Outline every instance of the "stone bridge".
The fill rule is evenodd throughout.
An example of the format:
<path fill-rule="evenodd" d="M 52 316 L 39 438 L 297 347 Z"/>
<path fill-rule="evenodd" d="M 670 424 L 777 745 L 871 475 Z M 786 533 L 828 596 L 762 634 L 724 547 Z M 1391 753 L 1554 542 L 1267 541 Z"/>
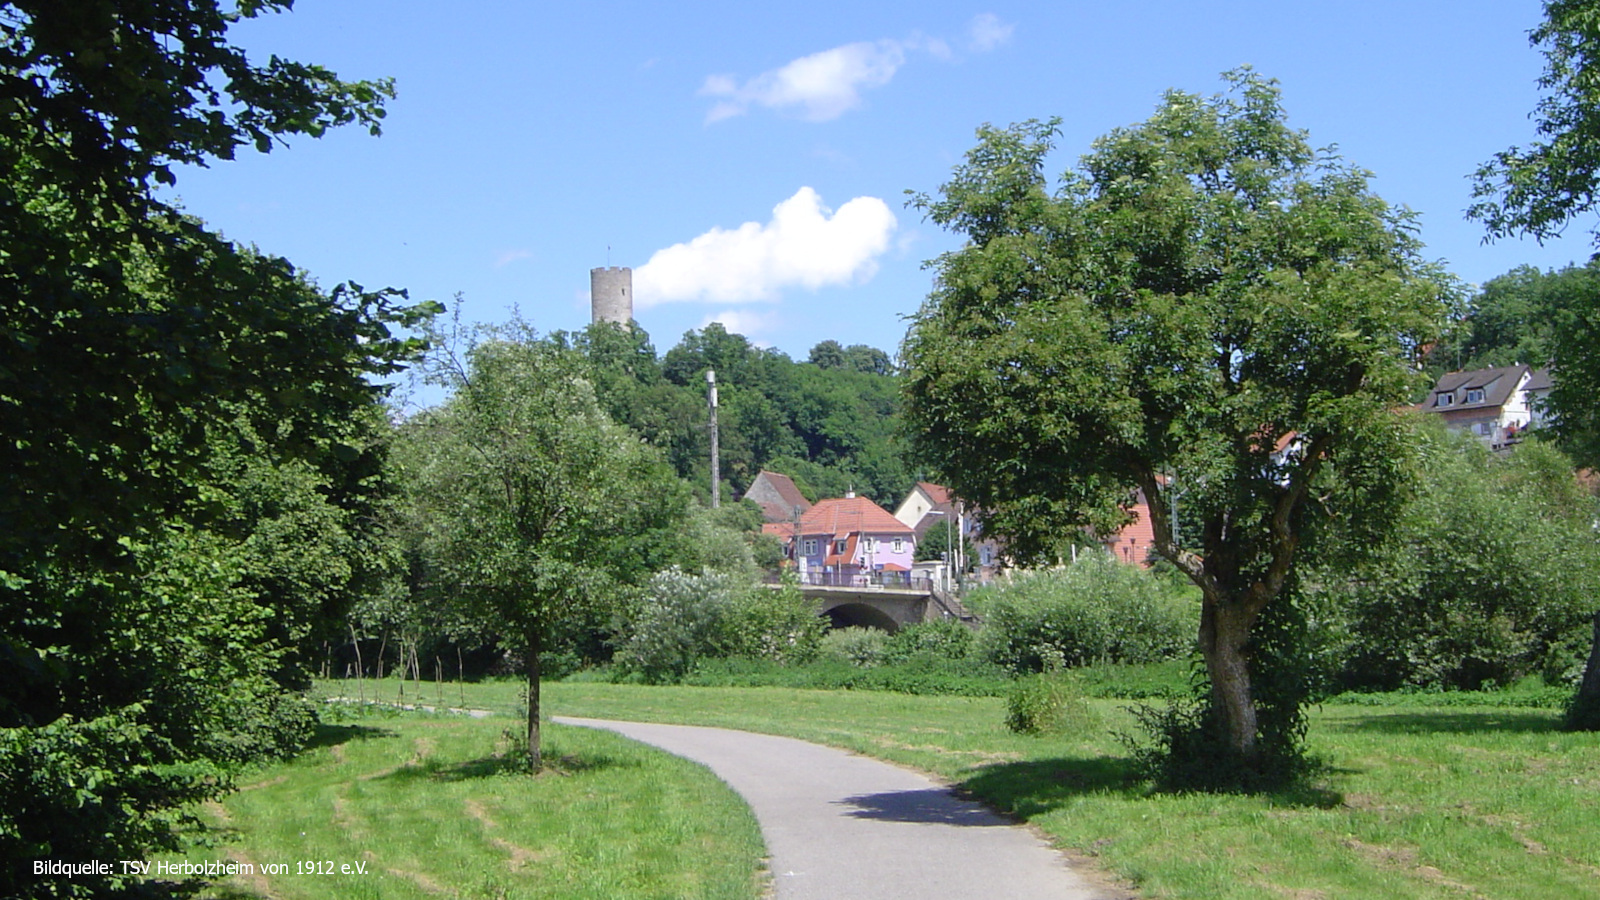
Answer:
<path fill-rule="evenodd" d="M 818 614 L 827 617 L 835 628 L 855 626 L 879 629 L 893 633 L 905 625 L 945 619 L 960 621 L 975 628 L 979 620 L 953 596 L 930 586 L 917 587 L 866 585 L 835 586 L 831 585 L 801 584 L 796 587 L 807 597 L 817 602 Z"/>

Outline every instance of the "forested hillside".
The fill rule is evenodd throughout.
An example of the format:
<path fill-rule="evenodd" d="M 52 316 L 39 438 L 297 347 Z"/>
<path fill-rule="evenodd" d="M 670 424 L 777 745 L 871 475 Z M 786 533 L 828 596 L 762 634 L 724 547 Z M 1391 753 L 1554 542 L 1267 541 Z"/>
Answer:
<path fill-rule="evenodd" d="M 606 412 L 664 451 L 677 473 L 708 494 L 709 451 L 705 371 L 715 369 L 720 395 L 719 423 L 723 496 L 738 497 L 763 468 L 794 476 L 803 491 L 814 497 L 841 496 L 850 489 L 889 507 L 899 502 L 914 483 L 895 436 L 900 410 L 897 375 L 887 353 L 864 345 L 843 346 L 826 340 L 812 349 L 806 362 L 796 362 L 780 351 L 758 347 L 717 323 L 686 333 L 678 344 L 659 357 L 646 331 L 607 323 L 548 336 L 551 343 L 577 351 L 589 364 L 589 377 Z"/>

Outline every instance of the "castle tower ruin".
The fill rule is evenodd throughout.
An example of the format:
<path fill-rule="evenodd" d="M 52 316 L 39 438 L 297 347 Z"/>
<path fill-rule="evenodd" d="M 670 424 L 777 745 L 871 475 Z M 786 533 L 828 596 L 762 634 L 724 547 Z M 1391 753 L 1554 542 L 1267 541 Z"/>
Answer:
<path fill-rule="evenodd" d="M 624 267 L 591 268 L 591 291 L 592 323 L 613 322 L 629 327 L 633 317 L 633 304 L 631 268 Z"/>

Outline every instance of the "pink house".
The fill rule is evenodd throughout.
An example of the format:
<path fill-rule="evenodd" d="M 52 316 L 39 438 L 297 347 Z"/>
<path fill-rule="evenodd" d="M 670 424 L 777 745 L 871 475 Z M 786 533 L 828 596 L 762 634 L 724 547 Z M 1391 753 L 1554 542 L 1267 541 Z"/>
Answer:
<path fill-rule="evenodd" d="M 801 517 L 794 557 L 801 580 L 806 583 L 851 585 L 908 583 L 916 540 L 914 530 L 870 500 L 850 494 L 844 498 L 821 500 Z"/>

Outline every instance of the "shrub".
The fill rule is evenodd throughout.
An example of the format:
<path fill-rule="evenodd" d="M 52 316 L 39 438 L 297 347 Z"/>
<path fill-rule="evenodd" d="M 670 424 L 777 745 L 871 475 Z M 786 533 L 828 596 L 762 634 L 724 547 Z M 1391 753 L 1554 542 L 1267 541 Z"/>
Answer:
<path fill-rule="evenodd" d="M 1147 663 L 1187 654 L 1192 648 L 1198 627 L 1199 605 L 1195 592 L 1135 567 L 1117 562 L 1108 555 L 1093 553 L 1064 568 L 1023 574 L 985 590 L 975 601 L 986 609 L 985 627 L 979 638 L 980 651 L 996 664 L 1021 674 L 1100 662 Z"/>
<path fill-rule="evenodd" d="M 711 649 L 713 655 L 759 659 L 785 664 L 804 663 L 817 657 L 827 622 L 816 614 L 814 603 L 792 586 L 775 589 L 758 585 L 736 595 L 717 610 Z"/>
<path fill-rule="evenodd" d="M 828 631 L 822 638 L 823 655 L 827 658 L 843 661 L 859 667 L 872 667 L 882 662 L 888 637 L 887 633 L 879 629 L 852 626 Z"/>
<path fill-rule="evenodd" d="M 1474 440 L 1424 431 L 1418 436 L 1422 460 L 1415 490 L 1402 512 L 1402 526 L 1359 567 L 1325 566 L 1303 578 L 1321 607 L 1336 611 L 1344 645 L 1336 666 L 1340 687 L 1362 690 L 1428 689 L 1473 690 L 1507 685 L 1532 674 L 1554 682 L 1576 683 L 1589 642 L 1588 621 L 1600 589 L 1600 550 L 1592 531 L 1597 506 L 1572 477 L 1571 462 L 1551 448 L 1530 440 L 1505 457 L 1491 454 Z"/>
<path fill-rule="evenodd" d="M 735 604 L 738 593 L 750 590 L 748 581 L 723 573 L 703 572 L 695 576 L 674 568 L 656 574 L 648 584 L 644 601 L 626 627 L 628 636 L 616 658 L 624 670 L 641 674 L 648 682 L 668 681 L 681 676 L 701 656 L 708 653 L 721 608 Z"/>
<path fill-rule="evenodd" d="M 1071 731 L 1085 731 L 1099 727 L 1098 717 L 1073 685 L 1058 675 L 1038 675 L 1019 680 L 1008 696 L 1006 725 L 1012 732 L 1034 735 L 1056 734 Z"/>
<path fill-rule="evenodd" d="M 905 626 L 886 639 L 883 648 L 884 662 L 895 663 L 904 662 L 924 655 L 936 659 L 958 660 L 967 658 L 974 648 L 975 634 L 973 630 L 960 622 L 952 619 L 943 619 Z"/>
<path fill-rule="evenodd" d="M 693 576 L 675 568 L 655 574 L 646 590 L 646 596 L 624 629 L 628 635 L 616 657 L 624 675 L 635 674 L 650 682 L 672 681 L 682 677 L 698 661 L 706 657 L 735 656 L 785 663 L 807 662 L 817 656 L 826 624 L 815 612 L 811 603 L 792 587 L 775 590 L 761 586 L 742 576 L 708 571 Z"/>

